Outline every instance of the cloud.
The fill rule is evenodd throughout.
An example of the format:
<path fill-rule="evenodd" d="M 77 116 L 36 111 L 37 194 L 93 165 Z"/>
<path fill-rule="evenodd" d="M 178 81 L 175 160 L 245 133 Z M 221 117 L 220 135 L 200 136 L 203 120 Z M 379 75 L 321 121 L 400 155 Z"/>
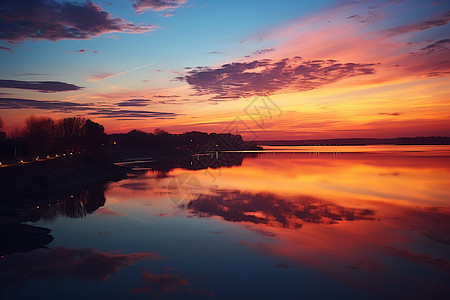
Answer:
<path fill-rule="evenodd" d="M 159 98 L 172 98 L 181 97 L 177 95 L 156 95 L 152 97 Z"/>
<path fill-rule="evenodd" d="M 172 119 L 178 116 L 179 114 L 167 112 L 146 111 L 134 110 L 124 110 L 113 108 L 100 108 L 91 103 L 85 104 L 63 101 L 49 101 L 25 99 L 7 98 L 0 98 L 0 109 L 38 109 L 69 113 L 75 111 L 84 111 L 86 115 L 97 116 L 103 118 L 145 118 L 168 119 Z"/>
<path fill-rule="evenodd" d="M 9 51 L 13 51 L 11 48 L 0 46 L 0 50 Z"/>
<path fill-rule="evenodd" d="M 29 81 L 7 80 L 0 80 L 0 88 L 6 88 L 23 89 L 34 90 L 43 93 L 47 93 L 69 91 L 74 91 L 82 89 L 83 87 L 76 86 L 76 85 L 63 82 L 55 81 Z"/>
<path fill-rule="evenodd" d="M 264 48 L 266 49 L 261 49 L 256 51 L 249 55 L 244 56 L 246 57 L 249 57 L 256 56 L 269 53 L 275 51 L 275 48 Z"/>
<path fill-rule="evenodd" d="M 16 74 L 16 76 L 44 76 L 51 75 L 53 74 L 37 73 L 19 73 L 21 74 Z"/>
<path fill-rule="evenodd" d="M 437 52 L 449 50 L 450 40 L 450 39 L 441 39 L 421 49 L 419 49 L 425 53 L 423 54 L 429 54 L 433 52 Z"/>
<path fill-rule="evenodd" d="M 385 15 L 375 10 L 371 10 L 373 11 L 370 11 L 366 14 L 355 14 L 348 17 L 346 18 L 349 20 L 353 20 L 359 23 L 363 23 L 370 24 L 374 23 L 384 18 L 386 16 Z"/>
<path fill-rule="evenodd" d="M 165 18 L 174 16 L 174 15 L 169 13 L 165 13 L 164 12 L 163 17 L 165 17 Z"/>
<path fill-rule="evenodd" d="M 82 53 L 83 53 L 87 50 L 83 49 L 81 49 L 75 52 Z"/>
<path fill-rule="evenodd" d="M 155 100 L 139 98 L 134 98 L 126 100 L 124 100 L 115 104 L 116 106 L 121 107 L 142 107 L 150 105 L 163 104 L 169 104 L 176 105 L 183 104 L 189 102 L 193 102 L 193 100 L 191 99 L 180 99 L 180 96 L 174 95 L 155 95 L 154 98 L 159 98 L 162 100 Z M 176 99 L 171 99 L 171 98 L 175 98 Z"/>
<path fill-rule="evenodd" d="M 392 36 L 400 34 L 403 34 L 416 31 L 421 31 L 429 29 L 435 27 L 443 26 L 450 22 L 450 11 L 445 11 L 447 12 L 442 13 L 427 20 L 414 23 L 396 27 L 388 29 L 384 31 L 388 36 Z"/>
<path fill-rule="evenodd" d="M 176 9 L 187 2 L 187 0 L 135 0 L 133 6 L 133 7 L 138 13 L 142 13 L 149 10 L 158 11 L 168 10 L 172 10 Z"/>
<path fill-rule="evenodd" d="M 147 99 L 128 99 L 130 100 L 125 100 L 119 103 L 117 103 L 117 106 L 136 106 L 138 107 L 143 106 L 147 106 L 151 100 Z"/>
<path fill-rule="evenodd" d="M 63 39 L 87 39 L 107 33 L 117 32 L 132 33 L 141 33 L 151 31 L 157 28 L 152 25 L 137 25 L 119 18 L 113 18 L 109 13 L 102 10 L 101 7 L 92 2 L 88 1 L 86 3 L 66 2 L 57 2 L 53 0 L 24 0 L 20 1 L 12 0 L 3 0 L 0 5 L 0 39 L 12 42 L 23 41 L 27 39 L 43 39 L 55 41 Z"/>
<path fill-rule="evenodd" d="M 71 102 L 57 101 L 44 101 L 27 99 L 5 98 L 0 98 L 0 109 L 39 109 L 61 111 L 65 111 L 70 112 L 76 109 L 81 110 L 92 109 L 88 106 L 91 104 L 83 104 Z"/>
<path fill-rule="evenodd" d="M 398 116 L 402 114 L 396 112 L 392 113 L 388 113 L 382 112 L 377 114 L 381 115 L 385 115 L 394 116 Z"/>
<path fill-rule="evenodd" d="M 110 109 L 106 108 L 98 108 L 93 111 L 86 113 L 89 115 L 93 115 L 98 116 L 104 118 L 146 118 L 167 119 L 172 119 L 179 115 L 178 114 L 166 112 L 145 111 L 129 110 Z"/>
<path fill-rule="evenodd" d="M 58 279 L 67 278 L 71 278 L 100 281 L 105 281 L 113 274 L 120 270 L 120 268 L 131 266 L 137 261 L 148 260 L 161 259 L 160 255 L 148 252 L 127 254 L 111 254 L 100 252 L 94 249 L 82 249 L 60 247 L 52 249 L 41 249 L 26 253 L 11 255 L 2 259 L 2 263 L 0 266 L 0 286 L 21 285 L 32 280 L 53 278 Z"/>
<path fill-rule="evenodd" d="M 285 91 L 308 91 L 344 78 L 375 73 L 374 64 L 344 63 L 340 63 L 335 60 L 304 60 L 300 57 L 294 57 L 274 61 L 270 59 L 255 60 L 251 62 L 235 63 L 225 64 L 218 68 L 202 67 L 198 67 L 187 72 L 187 76 L 175 78 L 178 80 L 185 81 L 200 95 L 216 94 L 217 96 L 213 99 L 234 99 L 247 97 L 257 95 L 267 95 Z"/>

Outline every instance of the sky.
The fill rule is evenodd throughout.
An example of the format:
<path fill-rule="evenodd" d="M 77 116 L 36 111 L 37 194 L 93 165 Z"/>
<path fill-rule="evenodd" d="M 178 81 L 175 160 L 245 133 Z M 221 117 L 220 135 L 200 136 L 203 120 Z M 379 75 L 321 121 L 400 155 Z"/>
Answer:
<path fill-rule="evenodd" d="M 0 115 L 8 134 L 23 126 L 28 116 L 50 116 L 55 119 L 76 116 L 89 118 L 103 125 L 107 133 L 125 133 L 135 129 L 151 132 L 158 128 L 174 133 L 192 131 L 240 133 L 246 140 L 278 140 L 367 137 L 380 138 L 407 136 L 450 136 L 450 1 L 403 0 L 375 1 L 354 0 L 338 1 L 322 0 L 310 1 L 280 0 L 276 1 L 158 0 L 65 1 L 45 0 L 3 0 L 0 4 Z"/>

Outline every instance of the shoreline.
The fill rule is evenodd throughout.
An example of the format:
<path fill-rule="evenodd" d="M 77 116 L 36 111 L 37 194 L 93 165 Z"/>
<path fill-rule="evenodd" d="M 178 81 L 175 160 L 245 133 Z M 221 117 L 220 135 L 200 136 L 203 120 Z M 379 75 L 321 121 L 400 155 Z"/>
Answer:
<path fill-rule="evenodd" d="M 39 209 L 52 206 L 80 190 L 107 183 L 121 180 L 127 178 L 128 168 L 117 166 L 111 162 L 101 161 L 85 156 L 67 157 L 33 163 L 0 168 L 0 221 L 2 240 L 2 246 L 0 246 L 0 255 L 8 255 L 20 252 L 25 252 L 46 247 L 53 239 L 49 229 L 27 224 L 24 222 L 33 222 L 40 213 Z"/>

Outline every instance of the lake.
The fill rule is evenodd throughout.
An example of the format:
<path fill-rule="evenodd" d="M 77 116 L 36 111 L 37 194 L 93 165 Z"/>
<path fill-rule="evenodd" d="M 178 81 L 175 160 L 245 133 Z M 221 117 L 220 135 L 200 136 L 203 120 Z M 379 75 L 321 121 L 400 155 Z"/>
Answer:
<path fill-rule="evenodd" d="M 173 299 L 258 299 L 363 298 L 444 299 L 450 292 L 450 146 L 402 146 L 380 145 L 376 146 L 335 146 L 265 147 L 264 151 L 245 153 L 215 153 L 189 158 L 184 167 L 151 169 L 145 161 L 128 163 L 135 168 L 129 179 L 90 188 L 71 195 L 53 206 L 40 210 L 39 220 L 28 224 L 49 228 L 54 239 L 46 248 L 2 257 L 0 263 L 0 299 Z"/>

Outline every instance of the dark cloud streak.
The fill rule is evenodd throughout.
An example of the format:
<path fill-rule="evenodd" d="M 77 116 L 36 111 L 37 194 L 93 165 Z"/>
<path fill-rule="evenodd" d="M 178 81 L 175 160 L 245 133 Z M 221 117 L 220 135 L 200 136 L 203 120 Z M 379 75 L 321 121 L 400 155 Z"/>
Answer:
<path fill-rule="evenodd" d="M 63 82 L 55 81 L 30 81 L 8 80 L 0 80 L 0 88 L 8 88 L 21 89 L 34 90 L 43 93 L 47 93 L 69 91 L 75 91 L 84 88 L 76 85 Z"/>
<path fill-rule="evenodd" d="M 434 17 L 427 20 L 414 23 L 406 25 L 396 27 L 388 29 L 384 31 L 388 36 L 392 36 L 400 34 L 403 34 L 416 31 L 421 31 L 429 29 L 435 27 L 443 26 L 450 22 L 450 10 L 440 14 Z"/>
<path fill-rule="evenodd" d="M 123 107 L 124 106 L 134 106 L 138 107 L 147 106 L 151 100 L 147 99 L 128 99 L 130 100 L 125 100 L 119 103 L 117 103 L 117 106 Z"/>
<path fill-rule="evenodd" d="M 47 110 L 55 112 L 71 113 L 76 111 L 83 112 L 87 115 L 93 116 L 97 116 L 101 118 L 141 118 L 172 119 L 178 116 L 179 114 L 167 112 L 132 110 L 125 110 L 114 108 L 100 108 L 91 103 L 79 103 L 63 101 L 49 101 L 25 99 L 7 98 L 0 98 L 0 109 L 36 109 Z"/>
<path fill-rule="evenodd" d="M 433 52 L 437 52 L 442 51 L 449 50 L 450 40 L 450 39 L 442 39 L 440 40 L 435 42 L 421 49 L 419 49 L 425 53 L 425 54 L 429 54 Z"/>
<path fill-rule="evenodd" d="M 0 46 L 0 50 L 9 51 L 13 51 L 11 48 Z"/>

